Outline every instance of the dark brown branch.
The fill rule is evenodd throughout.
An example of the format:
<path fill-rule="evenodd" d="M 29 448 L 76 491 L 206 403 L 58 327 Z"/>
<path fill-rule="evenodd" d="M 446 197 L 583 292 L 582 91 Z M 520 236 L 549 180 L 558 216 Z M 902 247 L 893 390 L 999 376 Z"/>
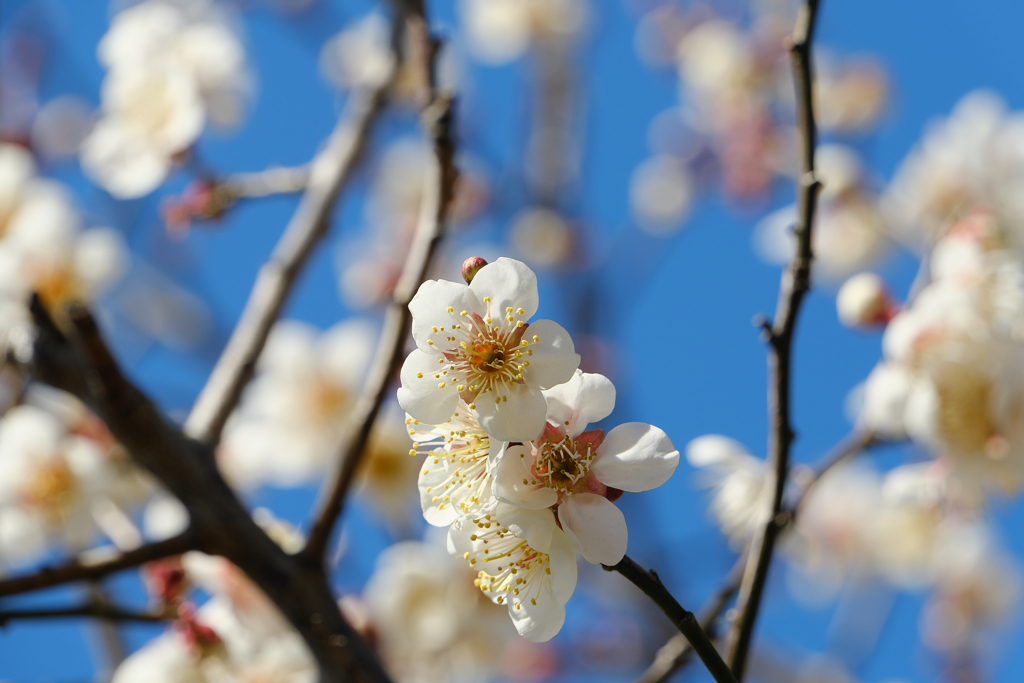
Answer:
<path fill-rule="evenodd" d="M 849 434 L 814 465 L 811 476 L 806 480 L 784 512 L 786 525 L 795 523 L 797 514 L 808 494 L 827 472 L 858 453 L 887 442 L 868 432 L 861 430 L 855 430 Z M 744 551 L 713 594 L 708 598 L 698 614 L 698 620 L 705 632 L 709 632 L 711 625 L 722 613 L 739 588 L 747 565 L 748 552 Z M 633 683 L 663 683 L 675 672 L 690 661 L 692 652 L 687 641 L 681 636 L 674 636 L 659 651 L 653 663 Z"/>
<path fill-rule="evenodd" d="M 304 555 L 310 563 L 320 567 L 333 530 L 341 514 L 345 500 L 366 447 L 376 418 L 390 388 L 392 379 L 403 358 L 411 321 L 408 304 L 425 278 L 437 245 L 444 232 L 457 175 L 454 163 L 455 143 L 453 136 L 454 104 L 450 97 L 440 96 L 424 113 L 425 123 L 433 140 L 435 157 L 427 173 L 418 227 L 407 259 L 387 312 L 383 332 L 360 399 L 353 413 L 354 423 L 360 426 L 342 447 L 335 475 L 329 478 L 313 521 Z"/>
<path fill-rule="evenodd" d="M 807 0 L 799 9 L 789 48 L 796 91 L 801 168 L 797 191 L 798 221 L 795 227 L 797 242 L 796 253 L 783 276 L 769 346 L 769 404 L 770 430 L 768 457 L 770 465 L 768 487 L 772 494 L 766 525 L 752 539 L 750 557 L 737 600 L 737 617 L 730 633 L 728 650 L 732 670 L 741 681 L 777 536 L 789 517 L 783 513 L 784 492 L 789 466 L 789 454 L 794 435 L 790 415 L 791 353 L 794 331 L 801 303 L 810 286 L 812 259 L 812 229 L 821 184 L 815 174 L 816 129 L 813 106 L 813 73 L 811 49 L 820 0 Z"/>
<path fill-rule="evenodd" d="M 139 622 L 162 622 L 174 619 L 175 615 L 168 612 L 142 612 L 127 610 L 112 605 L 87 603 L 76 607 L 60 608 L 48 608 L 17 610 L 0 610 L 0 627 L 4 626 L 11 620 L 28 620 L 78 618 L 94 618 L 114 622 L 134 621 Z"/>
<path fill-rule="evenodd" d="M 633 683 L 664 683 L 676 671 L 691 661 L 693 650 L 685 636 L 680 634 L 669 639 L 659 650 L 652 663 Z M 702 630 L 711 638 L 713 624 L 721 615 L 739 588 L 746 562 L 745 552 L 736 562 L 719 586 L 706 600 L 697 615 L 697 620 Z"/>
<path fill-rule="evenodd" d="M 357 681 L 387 682 L 388 678 L 375 655 L 343 618 L 323 572 L 285 553 L 257 525 L 218 472 L 210 444 L 191 439 L 172 427 L 148 398 L 125 378 L 105 343 L 90 312 L 80 305 L 69 308 L 67 324 L 73 335 L 67 339 L 49 318 L 43 306 L 32 306 L 39 332 L 33 363 L 40 375 L 60 382 L 59 387 L 84 392 L 76 395 L 94 408 L 116 438 L 140 465 L 149 470 L 188 510 L 191 521 L 188 548 L 223 557 L 234 563 L 266 594 L 306 642 L 321 668 L 321 680 L 326 682 Z M 79 570 L 68 580 L 75 580 Z"/>
<path fill-rule="evenodd" d="M 650 598 L 679 630 L 703 662 L 717 683 L 736 683 L 736 679 L 706 634 L 694 614 L 683 608 L 666 589 L 655 572 L 645 570 L 629 557 L 625 555 L 620 562 L 613 566 L 602 565 L 605 570 L 618 572 L 634 584 Z"/>
<path fill-rule="evenodd" d="M 191 534 L 186 533 L 166 540 L 144 545 L 136 549 L 124 552 L 112 558 L 92 563 L 76 560 L 66 564 L 52 567 L 44 567 L 29 575 L 0 580 L 0 597 L 14 595 L 52 587 L 78 581 L 95 580 L 114 573 L 139 566 L 147 562 L 181 554 L 195 547 L 195 540 Z"/>
<path fill-rule="evenodd" d="M 305 191 L 296 211 L 267 261 L 261 268 L 240 319 L 186 422 L 184 432 L 195 438 L 215 445 L 229 415 L 237 403 L 245 386 L 253 374 L 257 360 L 291 290 L 314 248 L 329 230 L 329 217 L 341 189 L 351 176 L 366 145 L 372 126 L 384 104 L 391 81 L 390 76 L 378 87 L 352 96 L 352 104 L 310 166 Z"/>

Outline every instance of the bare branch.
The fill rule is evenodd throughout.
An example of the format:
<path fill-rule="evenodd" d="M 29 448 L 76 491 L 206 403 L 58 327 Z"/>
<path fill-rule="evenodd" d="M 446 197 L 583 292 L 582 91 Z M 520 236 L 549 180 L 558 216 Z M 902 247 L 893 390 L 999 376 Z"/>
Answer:
<path fill-rule="evenodd" d="M 114 573 L 139 566 L 147 562 L 181 554 L 195 547 L 195 538 L 187 532 L 166 540 L 144 545 L 136 549 L 121 553 L 115 557 L 93 562 L 80 558 L 67 564 L 42 568 L 29 575 L 0 580 L 0 597 L 14 595 L 52 587 L 78 581 L 95 580 Z"/>
<path fill-rule="evenodd" d="M 411 321 L 408 305 L 425 277 L 437 245 L 444 231 L 457 173 L 454 163 L 455 144 L 453 136 L 454 103 L 450 97 L 441 96 L 423 113 L 434 144 L 435 159 L 428 170 L 417 231 L 386 316 L 384 328 L 362 395 L 353 413 L 354 423 L 360 426 L 342 447 L 335 476 L 328 478 L 329 485 L 323 490 L 304 554 L 307 560 L 317 566 L 321 564 L 332 532 L 341 514 L 345 500 L 366 447 L 375 420 L 391 386 L 392 377 L 402 361 Z"/>
<path fill-rule="evenodd" d="M 703 662 L 717 683 L 736 683 L 736 679 L 704 631 L 704 629 L 692 612 L 685 610 L 666 589 L 654 571 L 646 571 L 628 556 L 624 556 L 620 562 L 613 566 L 601 565 L 607 571 L 616 571 L 633 583 L 655 603 L 680 631 Z"/>
<path fill-rule="evenodd" d="M 262 171 L 245 173 L 239 173 L 231 175 L 219 183 L 230 196 L 235 199 L 248 198 L 259 198 L 281 194 L 292 194 L 304 191 L 307 187 L 310 176 L 310 165 L 304 165 L 296 167 L 271 167 Z M 352 125 L 351 119 L 343 119 L 347 125 Z"/>
<path fill-rule="evenodd" d="M 683 634 L 679 634 L 669 639 L 659 650 L 652 663 L 633 683 L 664 683 L 674 673 L 691 660 L 693 652 L 689 642 Z M 735 563 L 717 589 L 708 597 L 698 613 L 697 620 L 702 630 L 712 638 L 711 630 L 714 623 L 721 615 L 739 587 L 746 564 L 746 552 Z"/>
<path fill-rule="evenodd" d="M 768 354 L 770 435 L 768 453 L 771 466 L 768 487 L 772 492 L 767 524 L 752 540 L 749 556 L 755 561 L 748 563 L 737 601 L 737 617 L 729 637 L 730 664 L 737 679 L 742 680 L 753 631 L 776 539 L 788 515 L 782 515 L 790 449 L 794 436 L 790 417 L 791 349 L 799 307 L 810 285 L 812 258 L 812 227 L 821 185 L 815 174 L 816 129 L 813 105 L 813 74 L 811 48 L 820 0 L 806 0 L 799 9 L 789 47 L 796 92 L 801 168 L 797 192 L 798 222 L 795 228 L 798 248 L 782 279 Z"/>
<path fill-rule="evenodd" d="M 225 422 L 238 401 L 245 386 L 253 374 L 256 363 L 271 330 L 298 276 L 316 245 L 327 234 L 330 213 L 343 186 L 351 176 L 366 145 L 372 126 L 384 104 L 391 81 L 390 76 L 377 87 L 367 91 L 353 93 L 349 109 L 310 165 L 305 191 L 297 209 L 267 262 L 262 266 L 239 322 L 186 421 L 184 431 L 195 438 L 213 444 L 218 441 Z"/>
<path fill-rule="evenodd" d="M 94 618 L 112 622 L 134 621 L 139 622 L 162 622 L 172 620 L 177 616 L 169 612 L 142 612 L 129 610 L 106 604 L 89 603 L 75 607 L 29 609 L 23 610 L 0 610 L 0 626 L 4 626 L 11 620 L 30 620 L 76 618 Z"/>

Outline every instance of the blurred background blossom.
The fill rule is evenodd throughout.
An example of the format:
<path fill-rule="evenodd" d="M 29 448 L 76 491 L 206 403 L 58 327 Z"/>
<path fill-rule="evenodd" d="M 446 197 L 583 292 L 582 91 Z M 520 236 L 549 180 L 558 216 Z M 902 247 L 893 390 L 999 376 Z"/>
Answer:
<path fill-rule="evenodd" d="M 758 632 L 748 680 L 811 683 L 904 683 L 1018 680 L 1024 655 L 1010 645 L 1019 636 L 1024 468 L 1024 96 L 1016 70 L 1018 7 L 939 2 L 927 12 L 875 2 L 846 6 L 825 1 L 815 51 L 819 173 L 824 185 L 814 229 L 815 284 L 799 326 L 795 374 L 796 466 L 786 489 L 794 500 L 810 480 L 808 468 L 853 429 L 879 443 L 826 473 L 808 491 L 782 541 Z M 218 463 L 270 536 L 290 553 L 298 549 L 317 485 L 333 467 L 419 216 L 430 150 L 418 126 L 415 68 L 395 61 L 387 4 L 325 0 L 8 1 L 0 12 L 0 347 L 9 360 L 23 355 L 32 338 L 27 306 L 33 290 L 60 325 L 67 303 L 89 303 L 128 370 L 175 421 L 186 415 L 240 313 L 254 276 L 292 213 L 314 155 L 347 102 L 398 69 L 363 163 L 331 218 L 331 235 L 300 282 L 219 445 Z M 798 180 L 793 89 L 785 44 L 799 4 L 791 0 L 622 0 L 465 0 L 427 4 L 442 45 L 436 79 L 459 96 L 459 169 L 451 230 L 428 277 L 455 280 L 466 256 L 522 258 L 541 277 L 542 317 L 556 319 L 572 333 L 584 368 L 614 377 L 617 409 L 602 427 L 638 420 L 663 427 L 690 462 L 663 489 L 617 502 L 630 523 L 629 554 L 655 569 L 684 605 L 693 609 L 716 587 L 764 516 L 764 360 L 750 317 L 773 310 L 780 271 L 793 252 L 793 183 Z M 330 574 L 345 613 L 399 681 L 632 681 L 673 633 L 670 625 L 625 582 L 583 562 L 563 632 L 545 644 L 526 643 L 418 513 L 419 464 L 398 406 L 388 405 L 376 425 Z M 0 637 L 0 677 L 14 681 L 45 679 L 137 681 L 314 681 L 316 668 L 302 640 L 239 570 L 222 559 L 191 553 L 106 582 L 101 590 L 163 611 L 171 625 L 125 625 L 114 648 L 98 646 L 93 627 L 9 623 Z M 8 361 L 0 375 L 0 573 L 19 572 L 73 553 L 100 557 L 181 531 L 188 513 L 129 459 L 96 416 L 70 396 L 36 383 Z M 16 604 L 60 604 L 77 593 L 63 588 Z M 678 680 L 707 680 L 694 666 Z"/>

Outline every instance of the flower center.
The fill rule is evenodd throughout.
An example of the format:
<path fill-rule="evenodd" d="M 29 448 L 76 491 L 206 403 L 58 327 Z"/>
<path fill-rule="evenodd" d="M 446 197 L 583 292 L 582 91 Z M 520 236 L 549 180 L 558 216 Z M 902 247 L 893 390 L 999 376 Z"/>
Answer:
<path fill-rule="evenodd" d="M 556 443 L 548 441 L 543 444 L 537 454 L 535 468 L 535 473 L 545 484 L 549 488 L 565 492 L 570 490 L 588 473 L 594 454 L 590 448 L 585 454 L 578 453 L 573 442 L 568 436 L 561 441 Z"/>
<path fill-rule="evenodd" d="M 497 522 L 491 514 L 472 521 L 478 530 L 469 539 L 478 544 L 476 551 L 464 553 L 464 559 L 469 560 L 471 567 L 478 570 L 478 578 L 473 582 L 482 592 L 498 604 L 512 603 L 514 609 L 521 609 L 524 601 L 536 606 L 539 600 L 544 598 L 543 582 L 551 573 L 549 555 L 535 550 L 525 541 Z"/>

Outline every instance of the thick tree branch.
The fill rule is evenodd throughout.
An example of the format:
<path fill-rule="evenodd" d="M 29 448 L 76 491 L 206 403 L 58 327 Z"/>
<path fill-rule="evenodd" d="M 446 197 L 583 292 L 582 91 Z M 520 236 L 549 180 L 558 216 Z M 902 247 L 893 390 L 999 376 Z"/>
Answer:
<path fill-rule="evenodd" d="M 789 48 L 796 92 L 801 168 L 798 186 L 798 222 L 795 228 L 797 243 L 796 252 L 782 279 L 776 313 L 769 340 L 769 402 L 770 432 L 768 455 L 771 466 L 768 487 L 772 494 L 766 525 L 752 540 L 749 563 L 742 582 L 737 603 L 737 616 L 729 638 L 730 665 L 738 680 L 742 680 L 752 636 L 777 536 L 789 517 L 783 513 L 784 493 L 788 473 L 790 449 L 794 436 L 790 415 L 791 351 L 796 322 L 801 303 L 810 286 L 812 258 L 812 228 L 821 184 L 815 174 L 816 129 L 813 106 L 813 73 L 811 49 L 820 0 L 805 0 L 798 13 Z"/>
<path fill-rule="evenodd" d="M 613 566 L 602 565 L 605 570 L 618 572 L 634 584 L 653 601 L 679 630 L 703 662 L 717 683 L 736 683 L 736 679 L 706 634 L 694 614 L 683 608 L 666 589 L 655 572 L 645 570 L 629 557 L 625 555 L 620 562 Z"/>
<path fill-rule="evenodd" d="M 333 530 L 342 512 L 344 502 L 369 439 L 375 420 L 391 386 L 392 379 L 403 358 L 411 321 L 408 305 L 425 278 L 437 245 L 444 232 L 457 174 L 454 163 L 455 143 L 453 135 L 454 103 L 449 96 L 439 96 L 424 113 L 425 123 L 432 136 L 435 156 L 426 176 L 419 222 L 410 251 L 386 315 L 384 329 L 360 399 L 353 413 L 354 423 L 359 426 L 342 447 L 334 476 L 329 478 L 313 521 L 304 555 L 310 563 L 320 567 Z"/>
<path fill-rule="evenodd" d="M 218 472 L 211 445 L 191 439 L 171 426 L 147 397 L 125 378 L 105 343 L 88 309 L 75 305 L 68 310 L 67 325 L 73 334 L 66 338 L 41 306 L 33 306 L 38 332 L 33 363 L 40 377 L 50 378 L 92 406 L 137 463 L 149 470 L 188 510 L 191 521 L 188 544 L 171 555 L 190 548 L 225 557 L 239 567 L 268 596 L 308 644 L 321 669 L 321 680 L 326 682 L 357 681 L 387 682 L 388 678 L 372 651 L 344 620 L 322 570 L 309 567 L 277 546 L 257 525 Z M 50 585 L 78 578 L 83 572 L 75 570 L 59 581 L 50 580 Z"/>
<path fill-rule="evenodd" d="M 329 217 L 341 189 L 356 168 L 378 114 L 383 107 L 391 81 L 390 76 L 377 87 L 367 91 L 353 93 L 349 109 L 330 136 L 323 150 L 317 154 L 310 166 L 304 193 L 297 209 L 266 263 L 262 266 L 240 319 L 214 369 L 186 421 L 184 431 L 192 437 L 213 444 L 218 441 L 225 422 L 238 401 L 245 386 L 253 374 L 257 360 L 291 290 L 314 248 L 329 230 Z"/>
<path fill-rule="evenodd" d="M 191 533 L 187 532 L 166 540 L 144 545 L 136 549 L 124 552 L 115 557 L 95 562 L 79 559 L 62 565 L 41 568 L 29 575 L 0 580 L 0 597 L 24 593 L 79 581 L 95 580 L 110 574 L 139 566 L 147 562 L 181 554 L 195 547 L 195 539 Z"/>

